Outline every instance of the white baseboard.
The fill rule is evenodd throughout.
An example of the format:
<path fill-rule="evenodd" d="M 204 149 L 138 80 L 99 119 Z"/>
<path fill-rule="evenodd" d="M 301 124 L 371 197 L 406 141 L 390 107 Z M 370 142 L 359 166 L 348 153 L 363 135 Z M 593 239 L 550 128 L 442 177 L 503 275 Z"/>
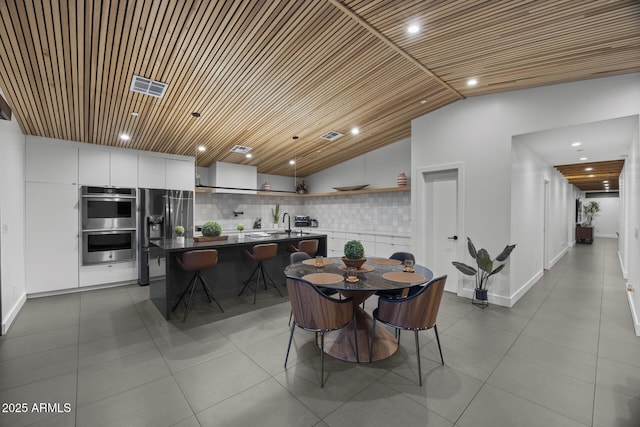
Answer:
<path fill-rule="evenodd" d="M 559 254 L 550 261 L 548 270 L 549 269 L 553 268 L 554 265 L 568 252 L 568 248 L 565 247 Z"/>
<path fill-rule="evenodd" d="M 26 293 L 23 293 L 19 299 L 9 311 L 5 317 L 2 321 L 1 330 L 1 335 L 5 335 L 22 308 L 25 303 L 27 298 Z"/>
<path fill-rule="evenodd" d="M 623 278 L 625 279 L 629 278 L 628 277 L 627 269 L 625 267 L 623 259 L 622 254 L 619 250 L 618 252 L 618 256 L 621 270 Z"/>
<path fill-rule="evenodd" d="M 632 317 L 632 320 L 634 325 L 635 335 L 640 337 L 640 319 L 638 318 L 638 314 L 636 310 L 635 309 L 634 303 L 632 295 L 634 291 L 629 291 L 627 290 L 628 301 Z"/>
<path fill-rule="evenodd" d="M 594 238 L 617 238 L 619 237 L 615 234 L 594 234 Z"/>
<path fill-rule="evenodd" d="M 510 305 L 507 307 L 512 307 L 521 297 L 525 295 L 527 291 L 533 287 L 544 275 L 544 270 L 541 269 L 532 277 L 519 289 L 508 298 Z"/>
<path fill-rule="evenodd" d="M 576 241 L 574 240 L 571 241 L 571 243 L 570 241 L 568 246 L 570 247 L 574 247 L 576 245 Z"/>
<path fill-rule="evenodd" d="M 495 294 L 488 292 L 488 302 L 491 304 L 510 308 L 539 280 L 543 275 L 543 270 L 540 270 L 517 291 L 509 297 Z M 470 299 L 472 299 L 474 295 L 474 289 L 463 288 L 457 295 L 463 297 Z"/>

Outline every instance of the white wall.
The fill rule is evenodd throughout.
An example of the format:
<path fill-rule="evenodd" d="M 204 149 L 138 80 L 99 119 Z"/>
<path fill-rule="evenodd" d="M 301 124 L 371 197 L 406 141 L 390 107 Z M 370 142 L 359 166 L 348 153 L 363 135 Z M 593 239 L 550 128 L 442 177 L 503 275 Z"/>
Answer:
<path fill-rule="evenodd" d="M 409 176 L 408 172 L 411 165 L 411 140 L 407 138 L 336 165 L 306 177 L 305 181 L 311 193 L 329 192 L 334 191 L 332 187 L 339 187 L 368 184 L 370 188 L 385 188 L 397 186 L 397 177 L 403 171 Z"/>
<path fill-rule="evenodd" d="M 543 269 L 549 269 L 565 254 L 570 243 L 568 230 L 573 228 L 573 220 L 575 213 L 575 201 L 573 197 L 573 186 L 551 165 L 547 163 L 520 141 L 520 137 L 516 135 L 513 139 L 512 153 L 511 190 L 511 240 L 518 242 L 517 251 L 525 256 L 513 257 L 510 264 L 511 272 L 515 277 L 526 277 L 530 279 L 519 288 L 511 298 L 517 301 L 543 274 Z M 547 208 L 545 226 L 545 204 Z"/>
<path fill-rule="evenodd" d="M 0 120 L 0 221 L 1 227 L 0 246 L 0 279 L 2 307 L 2 335 L 6 332 L 26 300 L 25 269 L 25 175 L 25 137 L 22 133 L 14 117 L 11 122 Z"/>
<path fill-rule="evenodd" d="M 498 253 L 507 243 L 526 244 L 512 234 L 511 167 L 511 141 L 513 136 L 533 132 L 638 114 L 640 110 L 640 73 L 613 77 L 588 80 L 544 87 L 469 98 L 435 111 L 412 121 L 411 158 L 411 170 L 445 164 L 463 163 L 466 172 L 463 184 L 464 200 L 464 217 L 466 234 L 492 253 Z M 490 289 L 503 305 L 513 304 L 519 290 L 533 279 L 530 272 L 505 270 L 494 281 Z M 510 262 L 522 266 L 529 254 L 517 247 L 511 256 Z M 423 217 L 414 204 L 412 211 L 414 222 Z M 416 190 L 412 186 L 412 200 Z M 429 236 L 417 236 L 414 238 L 429 238 Z"/>
<path fill-rule="evenodd" d="M 629 301 L 633 316 L 636 335 L 640 336 L 640 261 L 640 219 L 640 180 L 640 140 L 638 127 L 630 144 L 630 151 L 623 170 L 624 174 L 624 199 L 625 209 L 628 215 L 625 219 L 625 231 L 626 237 L 625 242 L 626 246 L 624 259 L 627 261 L 623 268 L 627 273 L 627 280 L 631 284 L 633 291 L 628 292 Z"/>
<path fill-rule="evenodd" d="M 597 201 L 600 205 L 600 211 L 593 221 L 594 231 L 594 237 L 601 237 L 616 238 L 617 234 L 620 230 L 620 220 L 619 216 L 620 210 L 620 202 L 618 197 L 593 197 L 584 200 L 584 202 Z"/>

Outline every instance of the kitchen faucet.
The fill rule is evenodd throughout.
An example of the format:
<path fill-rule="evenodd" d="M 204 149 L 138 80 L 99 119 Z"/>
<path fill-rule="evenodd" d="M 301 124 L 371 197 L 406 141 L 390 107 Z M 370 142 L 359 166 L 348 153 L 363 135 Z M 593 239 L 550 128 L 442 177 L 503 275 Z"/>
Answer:
<path fill-rule="evenodd" d="M 285 221 L 285 215 L 288 219 L 288 226 L 286 230 L 285 231 L 290 234 L 291 232 L 290 219 L 290 215 L 288 213 L 284 213 L 283 216 L 283 224 Z"/>

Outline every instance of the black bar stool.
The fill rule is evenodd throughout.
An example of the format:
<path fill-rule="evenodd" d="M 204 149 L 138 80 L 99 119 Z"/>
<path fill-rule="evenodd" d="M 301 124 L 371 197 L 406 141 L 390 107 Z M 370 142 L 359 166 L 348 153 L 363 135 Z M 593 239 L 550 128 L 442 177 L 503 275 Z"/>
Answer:
<path fill-rule="evenodd" d="M 186 271 L 196 271 L 189 284 L 182 293 L 179 299 L 172 309 L 173 313 L 189 291 L 189 296 L 188 300 L 185 304 L 185 314 L 183 320 L 185 322 L 191 305 L 194 292 L 196 287 L 196 283 L 199 279 L 202 287 L 209 302 L 215 302 L 224 314 L 224 311 L 214 296 L 211 290 L 201 274 L 201 270 L 210 268 L 216 265 L 218 261 L 218 250 L 200 250 L 196 251 L 188 251 L 183 253 L 181 257 L 176 258 L 178 264 Z"/>
<path fill-rule="evenodd" d="M 249 278 L 245 281 L 242 289 L 238 296 L 240 296 L 248 286 L 251 281 L 255 280 L 253 305 L 256 303 L 257 288 L 258 288 L 261 276 L 264 284 L 265 291 L 267 288 L 267 284 L 273 286 L 282 298 L 283 295 L 278 288 L 266 269 L 264 267 L 263 262 L 276 258 L 277 252 L 277 243 L 269 243 L 267 244 L 259 244 L 252 247 L 252 253 L 245 249 L 243 253 L 246 257 L 250 258 L 258 263 Z"/>

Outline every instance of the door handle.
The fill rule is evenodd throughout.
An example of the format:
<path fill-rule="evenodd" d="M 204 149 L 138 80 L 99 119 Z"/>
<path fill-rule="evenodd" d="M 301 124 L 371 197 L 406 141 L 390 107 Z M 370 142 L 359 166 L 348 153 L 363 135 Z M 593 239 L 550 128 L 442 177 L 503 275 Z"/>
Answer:
<path fill-rule="evenodd" d="M 450 240 L 456 240 L 459 238 L 457 237 L 459 236 L 455 235 L 447 238 Z"/>

